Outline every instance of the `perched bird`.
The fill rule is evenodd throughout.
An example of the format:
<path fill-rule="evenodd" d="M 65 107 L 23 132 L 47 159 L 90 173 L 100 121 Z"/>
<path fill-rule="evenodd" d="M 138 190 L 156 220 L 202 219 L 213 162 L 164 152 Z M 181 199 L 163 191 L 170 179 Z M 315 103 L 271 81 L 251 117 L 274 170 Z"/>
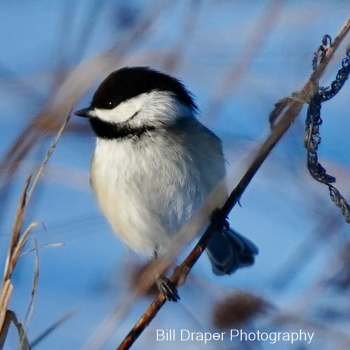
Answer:
<path fill-rule="evenodd" d="M 75 112 L 77 116 L 89 118 L 91 126 L 97 137 L 95 151 L 91 162 L 90 181 L 100 207 L 116 234 L 136 252 L 156 257 L 164 252 L 169 243 L 171 237 L 181 229 L 201 207 L 212 191 L 217 187 L 222 206 L 227 196 L 225 181 L 225 163 L 220 139 L 212 132 L 199 122 L 197 118 L 198 110 L 192 95 L 180 81 L 170 76 L 147 67 L 126 67 L 113 72 L 100 84 L 93 97 L 89 107 Z M 258 249 L 252 242 L 231 229 L 226 224 L 222 230 L 214 235 L 206 250 L 212 265 L 213 272 L 218 275 L 231 274 L 239 268 L 252 265 Z M 176 301 L 179 297 L 163 276 L 158 280 L 160 288 L 168 299 Z"/>

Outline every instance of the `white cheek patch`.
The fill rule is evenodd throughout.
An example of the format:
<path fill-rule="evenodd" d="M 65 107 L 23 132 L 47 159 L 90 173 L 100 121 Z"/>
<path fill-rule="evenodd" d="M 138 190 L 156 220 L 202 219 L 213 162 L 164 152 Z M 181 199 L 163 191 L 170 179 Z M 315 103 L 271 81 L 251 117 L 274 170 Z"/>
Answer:
<path fill-rule="evenodd" d="M 91 116 L 99 118 L 107 122 L 118 123 L 123 123 L 127 122 L 134 127 L 140 127 L 144 125 L 152 125 L 156 127 L 158 125 L 163 125 L 184 116 L 193 115 L 193 110 L 187 106 L 178 101 L 171 93 L 163 91 L 150 91 L 152 92 L 140 94 L 140 95 L 123 102 L 113 109 L 99 109 L 95 108 L 90 114 Z"/>
<path fill-rule="evenodd" d="M 99 109 L 95 108 L 93 112 L 95 116 L 105 121 L 110 122 L 118 123 L 119 122 L 125 122 L 131 118 L 140 111 L 142 107 L 148 98 L 146 93 L 130 99 L 121 103 L 116 107 L 112 109 Z"/>

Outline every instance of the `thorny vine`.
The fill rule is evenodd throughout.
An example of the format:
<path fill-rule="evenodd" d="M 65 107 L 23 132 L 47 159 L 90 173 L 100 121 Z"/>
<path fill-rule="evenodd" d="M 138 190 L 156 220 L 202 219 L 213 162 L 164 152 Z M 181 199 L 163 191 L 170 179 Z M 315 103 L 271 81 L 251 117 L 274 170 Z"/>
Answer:
<path fill-rule="evenodd" d="M 307 166 L 311 175 L 315 180 L 328 186 L 331 199 L 336 206 L 340 208 L 346 222 L 350 224 L 350 207 L 346 200 L 340 193 L 337 188 L 332 185 L 336 180 L 336 178 L 326 173 L 326 169 L 319 163 L 317 153 L 319 144 L 321 143 L 321 138 L 319 128 L 322 123 L 321 112 L 321 104 L 326 101 L 334 97 L 340 90 L 349 76 L 350 70 L 350 52 L 347 52 L 347 56 L 342 61 L 342 67 L 338 72 L 334 81 L 327 87 L 319 87 L 311 98 L 309 104 L 307 113 L 304 144 L 307 151 Z M 312 63 L 314 71 L 317 66 L 322 60 L 324 55 L 332 41 L 330 35 L 325 35 L 322 41 L 322 44 L 315 54 Z"/>

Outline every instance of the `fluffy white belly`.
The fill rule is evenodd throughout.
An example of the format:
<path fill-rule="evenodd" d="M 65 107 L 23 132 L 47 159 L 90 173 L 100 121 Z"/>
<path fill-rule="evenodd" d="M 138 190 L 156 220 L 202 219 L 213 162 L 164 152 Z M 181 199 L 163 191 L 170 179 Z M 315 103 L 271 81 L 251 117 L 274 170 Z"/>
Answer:
<path fill-rule="evenodd" d="M 152 255 L 156 250 L 161 252 L 167 245 L 170 237 L 177 232 L 199 206 L 206 194 L 201 191 L 200 182 L 200 170 L 194 166 L 192 160 L 181 154 L 181 150 L 174 147 L 171 153 L 168 147 L 165 156 L 164 149 L 169 145 L 160 145 L 156 142 L 144 144 L 140 142 L 135 143 L 131 140 L 116 141 L 112 140 L 97 140 L 96 150 L 92 160 L 91 169 L 91 183 L 101 209 L 116 234 L 122 238 L 133 250 L 143 254 Z"/>

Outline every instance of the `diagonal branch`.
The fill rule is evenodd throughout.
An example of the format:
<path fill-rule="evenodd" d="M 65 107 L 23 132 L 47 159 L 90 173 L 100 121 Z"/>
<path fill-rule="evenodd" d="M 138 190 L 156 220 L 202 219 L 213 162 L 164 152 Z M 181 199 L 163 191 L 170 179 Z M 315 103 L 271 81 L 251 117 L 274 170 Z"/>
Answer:
<path fill-rule="evenodd" d="M 276 144 L 286 132 L 296 118 L 302 107 L 310 98 L 314 93 L 315 86 L 322 75 L 331 58 L 350 29 L 350 16 L 325 53 L 321 61 L 302 88 L 300 96 L 305 96 L 305 100 L 297 99 L 290 99 L 288 107 L 279 121 L 265 140 L 253 158 L 247 170 L 221 209 L 223 215 L 226 217 L 237 203 L 252 179 Z M 207 246 L 214 233 L 218 224 L 214 220 L 210 225 L 197 244 L 180 266 L 176 268 L 170 280 L 178 285 L 189 272 Z M 116 350 L 122 350 L 129 349 L 143 331 L 149 324 L 166 301 L 163 295 L 159 294 L 151 304 Z"/>

